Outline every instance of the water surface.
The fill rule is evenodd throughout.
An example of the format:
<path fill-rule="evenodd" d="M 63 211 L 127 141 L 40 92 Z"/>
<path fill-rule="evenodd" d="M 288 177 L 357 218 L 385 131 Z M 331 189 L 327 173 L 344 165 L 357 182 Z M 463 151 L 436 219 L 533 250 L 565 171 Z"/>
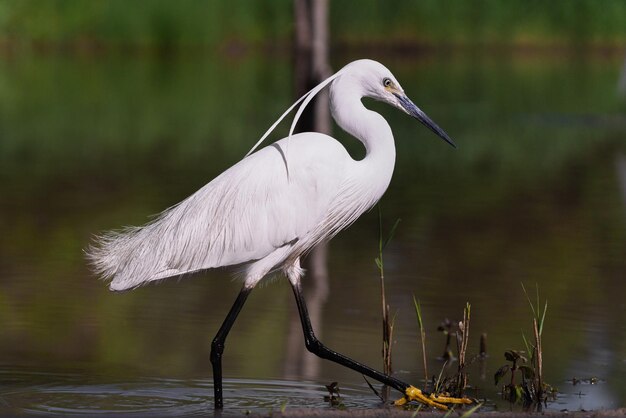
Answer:
<path fill-rule="evenodd" d="M 227 270 L 217 270 L 179 282 L 174 280 L 123 294 L 113 294 L 87 270 L 82 252 L 95 232 L 142 222 L 188 195 L 239 159 L 292 100 L 289 57 L 258 58 L 110 56 L 16 55 L 0 61 L 0 412 L 65 415 L 110 412 L 137 414 L 205 415 L 213 403 L 209 344 L 240 288 Z M 456 152 L 410 118 L 381 104 L 366 103 L 384 114 L 395 132 L 398 156 L 394 179 L 381 204 L 384 227 L 403 219 L 385 254 L 388 300 L 395 317 L 394 369 L 400 378 L 420 385 L 423 373 L 412 295 L 420 299 L 428 336 L 429 375 L 440 373 L 444 338 L 436 329 L 442 319 L 460 320 L 466 301 L 472 304 L 470 356 L 477 353 L 480 333 L 488 333 L 488 359 L 471 367 L 470 384 L 492 409 L 508 409 L 492 379 L 507 349 L 523 349 L 522 334 L 531 335 L 531 312 L 520 282 L 534 291 L 535 283 L 549 303 L 543 341 L 545 379 L 561 392 L 549 409 L 585 410 L 626 406 L 626 140 L 626 101 L 617 92 L 622 60 L 595 56 L 520 56 L 471 54 L 379 58 L 393 71 L 413 100 L 450 134 L 460 147 Z M 285 280 L 255 289 L 228 339 L 224 360 L 226 412 L 278 410 L 281 406 L 326 408 L 324 385 L 338 380 L 348 408 L 371 408 L 381 405 L 358 374 L 312 356 L 304 348 L 292 294 Z M 378 220 L 374 210 L 332 241 L 321 267 L 310 267 L 305 289 L 314 327 L 326 345 L 374 367 L 380 367 L 380 302 L 377 270 Z M 337 135 L 357 158 L 363 154 L 358 144 L 339 131 Z M 598 378 L 596 385 L 569 383 L 573 378 Z M 351 58 L 336 57 L 336 69 Z"/>

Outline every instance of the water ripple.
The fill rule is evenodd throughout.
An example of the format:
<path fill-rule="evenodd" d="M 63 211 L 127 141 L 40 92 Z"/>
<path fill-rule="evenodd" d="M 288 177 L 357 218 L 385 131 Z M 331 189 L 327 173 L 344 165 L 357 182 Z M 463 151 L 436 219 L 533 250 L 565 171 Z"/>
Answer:
<path fill-rule="evenodd" d="M 76 374 L 59 374 L 9 371 L 3 370 L 0 375 L 4 384 L 0 392 L 0 413 L 59 416 L 78 415 L 120 414 L 136 416 L 156 415 L 161 416 L 183 415 L 188 416 L 206 416 L 213 413 L 212 382 L 205 380 L 184 380 L 147 378 L 130 382 L 93 382 L 93 378 Z M 224 389 L 226 408 L 223 414 L 250 412 L 266 413 L 283 407 L 314 408 L 329 407 L 324 398 L 326 389 L 318 383 L 277 380 L 269 381 L 238 379 L 224 381 Z M 378 400 L 361 387 L 342 387 L 342 401 L 344 406 L 354 408 L 375 407 L 379 404 Z"/>

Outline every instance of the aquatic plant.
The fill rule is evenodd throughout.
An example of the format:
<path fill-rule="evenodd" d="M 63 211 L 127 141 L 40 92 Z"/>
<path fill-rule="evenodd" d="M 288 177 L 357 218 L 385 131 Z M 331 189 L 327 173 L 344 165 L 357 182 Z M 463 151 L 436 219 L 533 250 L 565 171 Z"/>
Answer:
<path fill-rule="evenodd" d="M 335 381 L 325 386 L 328 391 L 328 395 L 324 395 L 324 400 L 329 403 L 330 406 L 335 407 L 344 410 L 345 406 L 342 401 L 339 387 L 338 382 Z"/>
<path fill-rule="evenodd" d="M 536 304 L 534 304 L 524 286 L 521 282 L 522 288 L 528 300 L 533 316 L 532 320 L 533 334 L 533 341 L 530 343 L 522 332 L 523 339 L 527 352 L 531 354 L 530 362 L 532 371 L 531 382 L 529 390 L 532 403 L 540 404 L 547 402 L 548 399 L 556 396 L 556 389 L 543 381 L 543 357 L 542 334 L 548 306 L 548 301 L 546 300 L 542 311 L 541 307 L 538 286 L 536 286 Z"/>
<path fill-rule="evenodd" d="M 510 376 L 510 382 L 502 387 L 502 396 L 512 402 L 524 401 L 526 404 L 532 398 L 528 396 L 529 388 L 528 383 L 534 374 L 533 370 L 529 366 L 519 363 L 527 363 L 527 358 L 522 355 L 523 351 L 511 350 L 507 350 L 504 354 L 505 359 L 511 363 L 501 366 L 494 375 L 494 381 L 496 386 L 508 373 Z M 521 373 L 521 384 L 516 383 L 516 376 Z"/>
<path fill-rule="evenodd" d="M 451 349 L 451 338 L 453 334 L 452 332 L 453 324 L 448 318 L 445 318 L 437 328 L 437 331 L 441 332 L 446 338 L 443 353 L 440 358 L 446 361 L 455 359 Z"/>
<path fill-rule="evenodd" d="M 413 297 L 414 305 L 419 326 L 422 356 L 424 370 L 425 382 L 429 381 L 428 380 L 428 370 L 426 354 L 426 334 L 424 326 L 422 316 L 420 301 L 416 299 L 414 294 Z"/>
<path fill-rule="evenodd" d="M 470 319 L 471 306 L 469 302 L 467 302 L 463 312 L 463 320 L 459 323 L 456 335 L 458 355 L 458 370 L 456 378 L 456 392 L 457 396 L 461 396 L 467 386 L 468 378 L 467 374 L 465 370 L 466 364 L 466 356 L 469 339 Z"/>
<path fill-rule="evenodd" d="M 473 403 L 470 399 L 464 397 L 463 394 L 468 385 L 468 375 L 465 368 L 474 361 L 479 356 L 475 356 L 468 361 L 467 358 L 467 349 L 469 342 L 470 319 L 471 305 L 467 302 L 463 312 L 463 320 L 458 323 L 458 330 L 453 331 L 454 324 L 447 319 L 439 326 L 438 330 L 443 332 L 446 336 L 446 346 L 444 352 L 444 362 L 437 376 L 433 375 L 429 382 L 426 355 L 426 334 L 424 326 L 420 302 L 414 297 L 414 305 L 419 326 L 425 377 L 425 390 L 430 392 L 429 397 L 434 400 L 443 399 L 451 396 L 465 400 L 461 403 Z M 454 356 L 450 347 L 452 334 L 456 337 L 458 359 L 457 372 L 452 377 L 444 376 L 444 373 L 451 359 L 457 359 Z"/>
<path fill-rule="evenodd" d="M 382 212 L 379 204 L 378 206 L 379 230 L 378 255 L 374 260 L 379 270 L 381 289 L 382 317 L 382 326 L 383 330 L 382 335 L 383 342 L 382 347 L 383 370 L 386 375 L 392 374 L 392 349 L 393 329 L 395 317 L 390 319 L 389 312 L 389 306 L 386 301 L 385 285 L 384 278 L 384 266 L 383 251 L 394 235 L 400 220 L 396 220 L 387 237 L 383 239 Z"/>
<path fill-rule="evenodd" d="M 446 344 L 443 358 L 445 362 L 437 379 L 433 379 L 434 394 L 450 394 L 455 397 L 463 397 L 464 392 L 468 385 L 468 381 L 467 366 L 474 362 L 480 355 L 475 356 L 468 360 L 467 355 L 467 349 L 469 341 L 470 318 L 471 306 L 468 301 L 463 311 L 463 319 L 457 323 L 457 330 L 453 330 L 454 324 L 446 318 L 438 328 L 439 331 L 443 332 L 446 337 Z M 443 371 L 449 361 L 457 359 L 457 372 L 453 376 L 441 378 Z M 450 347 L 452 334 L 455 336 L 457 348 L 457 357 L 454 356 Z"/>
<path fill-rule="evenodd" d="M 546 300 L 542 310 L 541 306 L 538 287 L 536 291 L 536 305 L 530 298 L 526 289 L 522 283 L 522 288 L 528 300 L 532 313 L 533 340 L 529 341 L 522 332 L 522 337 L 527 351 L 508 350 L 504 353 L 505 359 L 512 363 L 504 365 L 498 369 L 494 375 L 494 381 L 496 385 L 509 373 L 511 377 L 510 382 L 502 387 L 502 396 L 512 402 L 521 402 L 526 406 L 536 405 L 539 410 L 542 404 L 546 403 L 548 399 L 556 397 L 556 389 L 543 381 L 543 358 L 542 335 L 548 304 Z M 530 353 L 530 363 L 528 360 L 522 353 Z M 519 373 L 521 380 L 517 384 L 516 377 Z M 529 363 L 528 365 L 519 363 Z"/>

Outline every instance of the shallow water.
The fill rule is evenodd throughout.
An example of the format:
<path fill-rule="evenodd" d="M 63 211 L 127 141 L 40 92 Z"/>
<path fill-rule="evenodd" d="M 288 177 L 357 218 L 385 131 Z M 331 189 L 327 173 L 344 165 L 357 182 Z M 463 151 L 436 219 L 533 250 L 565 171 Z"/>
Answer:
<path fill-rule="evenodd" d="M 74 373 L 42 372 L 5 366 L 2 372 L 3 386 L 1 403 L 3 414 L 54 415 L 62 416 L 77 415 L 118 414 L 132 416 L 204 416 L 211 415 L 213 410 L 212 379 L 182 379 L 137 377 L 123 379 Z M 224 384 L 224 393 L 228 401 L 223 415 L 241 415 L 249 412 L 266 413 L 290 408 L 334 408 L 349 409 L 382 408 L 383 404 L 365 384 L 349 383 L 340 385 L 340 396 L 334 404 L 330 404 L 326 388 L 318 381 L 271 379 L 225 379 Z M 585 382 L 572 386 L 570 382 L 564 382 L 558 397 L 547 405 L 546 410 L 577 410 L 606 409 L 611 403 L 611 396 L 604 380 L 593 384 Z M 496 410 L 505 411 L 522 409 L 517 405 L 512 405 L 502 400 L 489 389 L 470 388 L 469 393 L 480 397 L 484 410 Z M 391 399 L 399 398 L 398 394 L 392 393 Z M 399 373 L 406 378 L 409 373 Z"/>
<path fill-rule="evenodd" d="M 178 57 L 173 59 L 127 56 L 14 55 L 0 62 L 0 412 L 63 415 L 113 412 L 126 414 L 205 415 L 213 403 L 209 343 L 240 288 L 227 271 L 217 270 L 181 282 L 171 281 L 122 294 L 112 294 L 87 271 L 82 252 L 94 232 L 140 222 L 185 197 L 240 158 L 291 101 L 289 58 Z M 506 349 L 524 349 L 522 334 L 531 335 L 531 312 L 520 282 L 534 295 L 535 283 L 549 304 L 543 336 L 545 380 L 560 390 L 557 401 L 548 404 L 549 409 L 585 410 L 626 406 L 626 144 L 626 102 L 617 91 L 622 57 L 467 54 L 378 58 L 393 70 L 407 92 L 460 145 L 456 152 L 406 116 L 378 104 L 368 104 L 385 115 L 395 132 L 398 155 L 394 179 L 382 202 L 383 223 L 387 231 L 398 217 L 403 219 L 385 254 L 387 296 L 395 321 L 394 368 L 399 378 L 420 385 L 424 374 L 412 297 L 420 299 L 426 327 L 429 375 L 439 374 L 445 337 L 435 330 L 443 319 L 459 320 L 467 300 L 473 305 L 469 357 L 477 353 L 480 333 L 488 333 L 488 358 L 469 372 L 473 393 L 494 409 L 509 409 L 492 380 Z M 228 339 L 224 360 L 226 413 L 301 407 L 327 408 L 324 385 L 338 380 L 347 408 L 372 408 L 381 404 L 358 374 L 316 358 L 305 351 L 291 291 L 283 280 L 255 289 Z M 332 241 L 321 264 L 310 266 L 305 290 L 313 324 L 322 342 L 373 367 L 381 366 L 379 281 L 374 261 L 378 243 L 378 214 L 373 210 Z M 356 157 L 362 154 L 357 144 L 338 133 Z M 598 378 L 598 384 L 571 384 L 573 378 Z M 341 56 L 335 64 L 336 69 L 351 58 Z"/>
<path fill-rule="evenodd" d="M 147 378 L 119 381 L 108 381 L 102 377 L 89 378 L 76 374 L 62 374 L 30 372 L 19 370 L 6 370 L 4 374 L 9 387 L 3 394 L 4 411 L 37 415 L 91 415 L 109 413 L 144 416 L 154 415 L 163 416 L 206 416 L 213 408 L 212 397 L 206 395 L 212 392 L 212 381 L 196 379 L 181 380 L 158 378 Z M 328 402 L 324 401 L 326 389 L 315 382 L 277 380 L 229 379 L 224 382 L 225 394 L 230 395 L 228 407 L 223 415 L 251 412 L 267 412 L 296 405 L 300 408 L 328 408 Z M 346 386 L 341 388 L 342 407 L 350 408 L 379 407 L 362 388 Z"/>

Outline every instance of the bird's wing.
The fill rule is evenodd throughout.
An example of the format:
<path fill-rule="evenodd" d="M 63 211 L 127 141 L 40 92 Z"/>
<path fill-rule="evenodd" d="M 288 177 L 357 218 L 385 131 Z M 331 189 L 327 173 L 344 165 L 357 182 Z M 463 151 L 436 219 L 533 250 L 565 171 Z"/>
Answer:
<path fill-rule="evenodd" d="M 253 154 L 233 166 L 185 200 L 164 212 L 154 221 L 142 227 L 132 228 L 102 236 L 89 253 L 92 262 L 104 277 L 112 279 L 111 288 L 117 290 L 132 288 L 149 281 L 214 267 L 238 264 L 260 259 L 288 243 L 297 242 L 320 223 L 339 189 L 348 155 L 338 142 L 324 135 L 307 133 L 294 136 L 288 144 L 284 139 Z M 289 175 L 286 166 L 285 153 L 289 153 Z"/>

